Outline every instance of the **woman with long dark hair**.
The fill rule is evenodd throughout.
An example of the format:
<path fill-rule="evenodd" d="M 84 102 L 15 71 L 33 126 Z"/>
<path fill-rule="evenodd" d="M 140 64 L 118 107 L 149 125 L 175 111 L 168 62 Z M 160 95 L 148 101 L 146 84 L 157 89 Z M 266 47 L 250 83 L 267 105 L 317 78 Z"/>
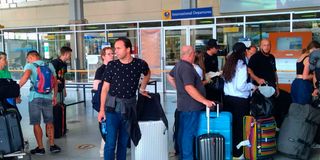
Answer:
<path fill-rule="evenodd" d="M 224 84 L 224 95 L 225 93 L 224 102 L 225 111 L 226 110 L 232 113 L 233 117 L 233 134 L 232 132 L 233 138 L 233 156 L 238 157 L 242 155 L 242 151 L 240 148 L 239 151 L 236 147 L 237 144 L 242 141 L 243 137 L 242 120 L 244 116 L 249 114 L 249 97 L 251 93 L 251 90 L 255 88 L 255 87 L 252 83 L 248 82 L 248 74 L 246 62 L 245 57 L 246 47 L 242 42 L 237 42 L 233 47 L 233 51 L 227 58 L 226 62 L 224 66 L 222 75 L 225 81 Z"/>

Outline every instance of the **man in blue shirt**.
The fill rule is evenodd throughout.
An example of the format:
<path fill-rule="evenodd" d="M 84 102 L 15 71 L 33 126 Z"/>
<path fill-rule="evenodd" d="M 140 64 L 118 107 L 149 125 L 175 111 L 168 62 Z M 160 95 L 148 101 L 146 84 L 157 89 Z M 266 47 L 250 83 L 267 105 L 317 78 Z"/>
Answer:
<path fill-rule="evenodd" d="M 57 153 L 61 151 L 60 147 L 54 144 L 54 138 L 53 115 L 53 107 L 56 103 L 57 86 L 55 70 L 52 64 L 49 63 L 49 68 L 54 76 L 53 85 L 54 83 L 53 92 L 52 96 L 52 92 L 45 94 L 36 92 L 33 87 L 30 91 L 29 98 L 29 108 L 30 124 L 33 125 L 35 137 L 38 145 L 35 149 L 30 150 L 31 154 L 41 155 L 45 154 L 45 151 L 42 139 L 43 134 L 42 129 L 40 125 L 41 121 L 41 115 L 42 113 L 44 123 L 46 124 L 46 130 L 48 135 L 50 147 L 50 151 L 53 153 Z M 24 68 L 24 73 L 22 77 L 19 82 L 20 88 L 30 79 L 32 85 L 35 84 L 38 75 L 37 70 L 37 65 L 40 65 L 46 62 L 41 60 L 38 52 L 33 50 L 27 53 L 27 63 Z"/>

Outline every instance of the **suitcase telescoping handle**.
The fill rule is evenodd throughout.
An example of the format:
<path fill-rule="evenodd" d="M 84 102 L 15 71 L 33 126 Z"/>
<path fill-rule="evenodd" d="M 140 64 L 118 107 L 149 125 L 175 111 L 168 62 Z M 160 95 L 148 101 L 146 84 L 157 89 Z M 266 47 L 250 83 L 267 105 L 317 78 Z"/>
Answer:
<path fill-rule="evenodd" d="M 209 135 L 210 131 L 210 108 L 208 107 L 206 107 L 206 111 L 207 123 L 207 132 Z M 219 105 L 220 104 L 216 103 L 217 111 L 217 117 L 219 117 Z"/>

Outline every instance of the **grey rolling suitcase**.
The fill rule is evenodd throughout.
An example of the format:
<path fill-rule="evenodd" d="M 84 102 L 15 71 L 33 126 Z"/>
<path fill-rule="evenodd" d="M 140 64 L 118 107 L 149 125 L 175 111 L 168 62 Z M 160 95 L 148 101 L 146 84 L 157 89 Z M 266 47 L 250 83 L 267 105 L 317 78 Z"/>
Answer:
<path fill-rule="evenodd" d="M 225 140 L 223 136 L 219 134 L 217 134 L 209 133 L 210 129 L 210 120 L 209 122 L 210 116 L 210 109 L 208 108 L 206 108 L 207 126 L 208 132 L 205 134 L 201 135 L 197 138 L 198 148 L 197 153 L 198 151 L 198 156 L 199 160 L 225 160 Z M 219 109 L 218 109 L 217 113 L 219 113 Z M 216 115 L 219 117 L 219 114 Z M 216 107 L 219 108 L 218 106 Z"/>
<path fill-rule="evenodd" d="M 309 157 L 311 150 L 311 146 L 316 135 L 317 130 L 320 122 L 320 110 L 315 108 L 308 104 L 303 105 L 292 103 L 289 110 L 288 116 L 284 120 L 281 126 L 279 135 L 278 140 L 278 151 L 290 158 L 301 159 L 305 160 L 309 159 Z"/>
<path fill-rule="evenodd" d="M 9 136 L 11 143 L 11 151 L 12 153 L 18 151 L 22 151 L 24 148 L 24 142 L 23 138 L 22 133 L 20 122 L 18 118 L 18 115 L 17 110 L 13 109 L 7 109 L 5 117 L 6 117 L 8 132 L 9 130 Z"/>
<path fill-rule="evenodd" d="M 9 138 L 7 125 L 5 115 L 4 117 L 3 111 L 1 111 L 0 116 L 0 154 L 7 154 L 11 152 L 11 150 Z"/>
<path fill-rule="evenodd" d="M 5 111 L 0 105 L 0 154 L 3 155 L 16 152 L 18 151 L 22 151 L 24 148 L 24 144 L 20 123 L 17 112 L 15 109 L 7 109 L 7 111 Z"/>

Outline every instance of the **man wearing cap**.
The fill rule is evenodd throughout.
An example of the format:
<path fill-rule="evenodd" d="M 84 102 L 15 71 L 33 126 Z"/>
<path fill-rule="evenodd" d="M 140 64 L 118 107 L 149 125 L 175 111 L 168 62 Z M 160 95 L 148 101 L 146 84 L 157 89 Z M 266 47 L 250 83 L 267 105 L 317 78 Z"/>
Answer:
<path fill-rule="evenodd" d="M 209 71 L 216 72 L 218 71 L 218 60 L 217 55 L 219 47 L 217 44 L 217 40 L 213 39 L 210 39 L 207 44 L 206 48 L 205 61 L 205 67 L 206 73 L 211 72 Z"/>
<path fill-rule="evenodd" d="M 211 72 L 218 72 L 218 59 L 217 55 L 219 47 L 216 39 L 209 39 L 209 40 L 206 47 L 206 53 L 204 57 L 205 69 L 205 71 L 206 73 Z M 206 84 L 208 85 L 205 85 L 206 93 L 206 98 L 210 99 L 211 100 L 216 100 L 220 101 L 221 99 L 221 93 L 218 93 L 218 92 L 211 89 L 210 84 Z"/>

